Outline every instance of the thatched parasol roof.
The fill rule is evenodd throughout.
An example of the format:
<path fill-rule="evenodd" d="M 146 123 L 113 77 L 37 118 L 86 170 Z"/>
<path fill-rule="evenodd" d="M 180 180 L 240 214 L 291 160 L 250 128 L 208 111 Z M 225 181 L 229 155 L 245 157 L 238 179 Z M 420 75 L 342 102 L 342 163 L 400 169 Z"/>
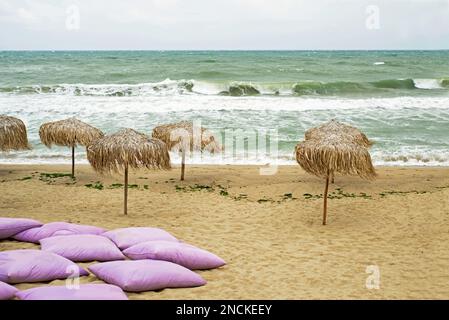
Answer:
<path fill-rule="evenodd" d="M 296 159 L 299 164 L 306 172 L 325 178 L 330 174 L 338 173 L 346 175 L 357 175 L 365 179 L 373 179 L 376 175 L 375 170 L 372 164 L 371 157 L 368 151 L 365 147 L 359 145 L 354 142 L 346 141 L 338 134 L 333 133 L 326 136 L 322 136 L 318 139 L 311 139 L 300 142 L 295 148 Z"/>
<path fill-rule="evenodd" d="M 334 119 L 317 127 L 309 129 L 305 133 L 305 140 L 324 138 L 329 135 L 334 134 L 338 134 L 341 139 L 352 141 L 364 147 L 369 147 L 373 145 L 373 142 L 368 139 L 367 136 L 358 129 L 352 126 L 345 124 L 339 122 Z"/>
<path fill-rule="evenodd" d="M 104 137 L 95 141 L 87 147 L 87 157 L 90 163 L 95 170 L 101 173 L 117 173 L 122 172 L 125 167 L 138 168 L 145 167 L 149 169 L 170 169 L 170 159 L 167 147 L 165 143 L 158 139 L 149 138 L 149 137 L 132 129 L 122 129 L 116 133 Z"/>
<path fill-rule="evenodd" d="M 87 146 L 94 141 L 104 136 L 102 131 L 94 127 L 75 118 L 70 118 L 68 119 L 45 123 L 40 126 L 39 133 L 41 141 L 48 147 L 54 144 L 60 146 L 74 147 L 77 145 Z"/>
<path fill-rule="evenodd" d="M 197 151 L 208 151 L 212 153 L 217 153 L 222 151 L 222 148 L 216 137 L 207 129 L 201 126 L 201 132 L 194 132 L 194 126 L 192 121 L 182 121 L 180 122 L 157 126 L 153 129 L 152 136 L 165 142 L 170 150 L 179 151 L 183 143 L 182 139 L 185 135 L 188 142 L 190 139 L 190 151 L 196 150 Z"/>
<path fill-rule="evenodd" d="M 26 150 L 30 149 L 27 137 L 27 132 L 26 127 L 22 120 L 14 117 L 4 115 L 0 115 L 0 151 L 22 150 Z"/>

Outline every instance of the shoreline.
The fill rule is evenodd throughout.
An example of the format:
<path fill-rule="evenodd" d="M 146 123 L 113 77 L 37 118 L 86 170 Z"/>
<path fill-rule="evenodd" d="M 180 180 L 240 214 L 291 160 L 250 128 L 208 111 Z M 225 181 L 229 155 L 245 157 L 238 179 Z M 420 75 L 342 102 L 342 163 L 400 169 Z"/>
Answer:
<path fill-rule="evenodd" d="M 439 165 L 398 165 L 376 164 L 372 163 L 375 169 L 380 168 L 380 169 L 391 168 L 391 169 L 395 168 L 399 169 L 401 168 L 410 169 L 427 169 L 435 169 L 439 168 L 444 169 L 449 168 L 449 164 Z M 66 162 L 48 163 L 20 163 L 0 162 L 0 166 L 15 167 L 37 167 L 41 166 L 54 167 L 65 167 L 65 166 L 69 167 L 72 165 L 69 164 L 70 158 Z M 270 164 L 256 164 L 252 163 L 246 164 L 228 164 L 206 163 L 190 163 L 186 162 L 186 166 L 193 167 L 266 167 Z M 276 166 L 283 167 L 300 167 L 296 162 L 291 164 L 276 164 Z M 85 167 L 90 167 L 90 164 L 87 162 L 76 162 L 76 166 Z M 180 167 L 180 163 L 176 162 L 171 164 L 172 168 Z"/>
<path fill-rule="evenodd" d="M 197 272 L 209 282 L 204 287 L 179 289 L 166 289 L 159 292 L 128 293 L 129 299 L 448 299 L 449 287 L 441 284 L 446 281 L 449 268 L 449 235 L 446 228 L 449 223 L 449 168 L 409 168 L 399 167 L 377 168 L 378 178 L 372 182 L 364 181 L 357 177 L 336 176 L 335 184 L 330 185 L 331 196 L 328 201 L 328 225 L 321 226 L 323 180 L 305 173 L 299 166 L 281 166 L 277 174 L 270 176 L 258 175 L 258 166 L 235 166 L 191 165 L 186 167 L 186 181 L 179 181 L 179 169 L 175 167 L 168 171 L 138 171 L 130 173 L 130 185 L 136 185 L 129 189 L 128 216 L 123 215 L 123 186 L 123 175 L 103 176 L 97 174 L 87 165 L 77 165 L 76 170 L 77 179 L 73 182 L 69 176 L 52 176 L 51 173 L 70 174 L 70 165 L 0 165 L 0 216 L 33 218 L 43 222 L 62 221 L 100 226 L 109 229 L 132 226 L 150 226 L 165 229 L 181 240 L 213 252 L 225 260 L 227 265 L 218 269 Z M 367 268 L 374 265 L 380 267 L 380 289 L 367 289 L 365 285 L 368 275 Z M 33 244 L 5 240 L 0 242 L 0 250 L 40 247 Z M 80 278 L 81 283 L 103 283 L 92 276 Z M 17 284 L 19 290 L 48 284 Z M 64 285 L 64 280 L 55 280 L 48 285 Z M 92 263 L 81 263 L 85 267 Z"/>

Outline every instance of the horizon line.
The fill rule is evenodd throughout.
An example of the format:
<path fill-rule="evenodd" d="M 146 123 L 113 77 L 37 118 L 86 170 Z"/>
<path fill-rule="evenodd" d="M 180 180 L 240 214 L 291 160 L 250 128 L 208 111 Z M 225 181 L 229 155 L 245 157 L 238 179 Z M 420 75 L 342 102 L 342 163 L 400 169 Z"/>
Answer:
<path fill-rule="evenodd" d="M 358 51 L 449 51 L 449 48 L 420 49 L 416 48 L 417 49 L 0 49 L 0 52 L 8 51 L 13 52 L 28 52 L 32 51 L 49 52 L 77 51 L 83 52 L 94 51 L 137 51 L 160 52 L 165 52 L 169 51 L 185 52 L 189 51 L 192 52 L 211 51 L 209 52 L 244 51 L 248 52 L 255 51 L 262 51 L 266 52 L 273 51 L 282 52 L 282 51 L 286 52 L 315 51 Z"/>

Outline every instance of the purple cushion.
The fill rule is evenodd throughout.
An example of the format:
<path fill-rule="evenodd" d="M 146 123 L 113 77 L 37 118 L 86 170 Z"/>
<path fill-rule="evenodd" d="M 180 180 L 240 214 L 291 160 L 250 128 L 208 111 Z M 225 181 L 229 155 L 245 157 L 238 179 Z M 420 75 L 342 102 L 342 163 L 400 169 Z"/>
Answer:
<path fill-rule="evenodd" d="M 101 263 L 90 266 L 89 270 L 102 280 L 108 283 L 116 285 L 126 291 L 137 292 L 155 290 L 166 288 L 191 287 L 201 286 L 207 283 L 201 276 L 186 268 L 170 262 L 155 260 L 145 260 L 131 261 L 118 261 Z"/>
<path fill-rule="evenodd" d="M 105 284 L 81 284 L 78 289 L 70 289 L 65 286 L 47 286 L 34 288 L 18 292 L 16 295 L 20 300 L 128 300 L 126 294 L 117 286 Z"/>
<path fill-rule="evenodd" d="M 133 227 L 129 228 L 124 228 L 112 230 L 105 233 L 102 235 L 109 238 L 122 250 L 126 249 L 136 244 L 148 241 L 160 240 L 171 241 L 178 241 L 177 239 L 167 232 L 161 229 L 156 228 L 142 227 Z"/>
<path fill-rule="evenodd" d="M 18 218 L 12 218 L 0 217 L 0 239 L 5 239 L 10 237 L 18 233 L 28 229 L 38 227 L 43 225 L 38 221 L 30 219 Z"/>
<path fill-rule="evenodd" d="M 185 243 L 180 242 L 160 241 L 150 241 L 135 245 L 125 250 L 123 253 L 131 259 L 136 260 L 147 259 L 162 260 L 172 262 L 180 265 L 192 270 L 197 269 L 208 269 L 217 268 L 224 265 L 225 261 L 213 254 L 207 251 Z"/>
<path fill-rule="evenodd" d="M 0 252 L 0 281 L 11 283 L 34 282 L 38 282 L 49 281 L 57 279 L 65 279 L 71 276 L 75 276 L 75 272 L 81 276 L 88 275 L 86 271 L 67 259 L 56 254 L 39 250 L 26 249 L 24 250 L 13 250 Z"/>
<path fill-rule="evenodd" d="M 39 243 L 40 240 L 48 237 L 64 235 L 83 234 L 93 234 L 97 235 L 105 232 L 105 230 L 101 228 L 93 226 L 75 224 L 63 222 L 51 222 L 53 223 L 48 223 L 40 227 L 26 230 L 15 235 L 13 238 L 19 241 L 28 242 Z"/>
<path fill-rule="evenodd" d="M 125 257 L 112 241 L 105 237 L 97 235 L 68 235 L 64 236 L 56 236 L 47 238 L 40 240 L 41 248 L 42 250 L 54 253 L 73 261 L 102 261 L 123 260 Z"/>
<path fill-rule="evenodd" d="M 3 282 L 0 282 L 0 300 L 8 300 L 14 298 L 16 293 L 18 292 L 18 289 L 10 285 Z"/>

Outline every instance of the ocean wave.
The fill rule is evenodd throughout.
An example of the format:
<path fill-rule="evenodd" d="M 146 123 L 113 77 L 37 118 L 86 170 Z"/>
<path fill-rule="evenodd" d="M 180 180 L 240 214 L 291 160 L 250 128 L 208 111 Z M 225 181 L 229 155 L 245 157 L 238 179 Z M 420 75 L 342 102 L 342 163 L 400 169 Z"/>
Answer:
<path fill-rule="evenodd" d="M 239 96 L 244 96 L 259 95 L 261 92 L 254 85 L 245 83 L 234 83 L 229 86 L 229 90 L 227 91 L 222 91 L 218 94 L 222 95 Z"/>
<path fill-rule="evenodd" d="M 244 150 L 237 150 L 231 155 L 219 155 L 197 153 L 193 153 L 188 160 L 190 164 L 202 165 L 263 165 L 267 164 L 288 165 L 297 165 L 296 161 L 293 156 L 293 152 L 281 151 L 276 157 L 268 155 L 264 156 L 259 156 L 253 155 Z M 449 166 L 449 154 L 438 154 L 428 149 L 428 152 L 412 154 L 412 153 L 372 153 L 372 159 L 375 166 L 402 166 L 445 167 Z M 0 159 L 0 164 L 68 164 L 71 158 L 64 149 L 59 152 L 50 152 L 47 150 L 36 150 L 33 152 L 10 152 Z M 88 164 L 86 157 L 85 151 L 80 149 L 76 154 L 76 162 L 80 164 Z M 172 164 L 178 164 L 181 162 L 180 155 L 174 152 L 170 152 L 170 155 Z"/>
<path fill-rule="evenodd" d="M 410 90 L 414 89 L 418 89 L 415 85 L 415 81 L 412 79 L 389 79 L 385 80 L 382 80 L 369 83 L 373 86 L 377 88 L 390 89 L 406 89 Z"/>
<path fill-rule="evenodd" d="M 191 92 L 194 85 L 193 81 L 185 80 L 173 80 L 167 79 L 161 82 L 153 83 L 129 84 L 68 84 L 46 85 L 19 86 L 13 87 L 0 87 L 0 92 L 11 94 L 55 94 L 64 95 L 87 96 L 139 96 L 143 95 L 180 94 Z"/>
<path fill-rule="evenodd" d="M 18 86 L 0 87 L 0 93 L 11 94 L 50 94 L 84 96 L 149 96 L 195 94 L 222 95 L 239 97 L 240 96 L 273 95 L 308 96 L 343 96 L 360 95 L 373 96 L 387 94 L 407 95 L 407 92 L 416 91 L 446 91 L 449 87 L 449 78 L 435 79 L 389 79 L 367 82 L 336 81 L 332 82 L 310 81 L 304 81 L 285 83 L 257 83 L 240 81 L 222 82 L 187 80 L 175 80 L 167 79 L 161 82 L 133 84 L 65 84 Z"/>
<path fill-rule="evenodd" d="M 366 89 L 363 84 L 351 82 L 332 82 L 328 83 L 316 82 L 300 82 L 302 83 L 297 83 L 293 86 L 292 90 L 294 94 L 301 95 L 335 95 L 341 93 L 352 93 L 361 92 Z"/>

